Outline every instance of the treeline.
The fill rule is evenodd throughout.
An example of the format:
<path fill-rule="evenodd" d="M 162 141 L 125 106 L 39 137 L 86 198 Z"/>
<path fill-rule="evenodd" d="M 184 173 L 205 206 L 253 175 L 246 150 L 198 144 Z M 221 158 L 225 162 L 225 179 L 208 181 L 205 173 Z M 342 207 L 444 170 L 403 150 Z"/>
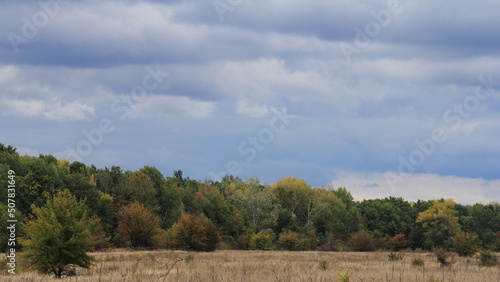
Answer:
<path fill-rule="evenodd" d="M 64 196 L 62 201 L 72 196 L 84 204 L 89 220 L 87 226 L 96 250 L 114 247 L 149 248 L 166 248 L 208 251 L 219 249 L 265 249 L 344 251 L 372 251 L 378 249 L 421 249 L 425 250 L 444 249 L 466 254 L 481 248 L 500 252 L 500 203 L 465 205 L 456 203 L 450 199 L 409 202 L 401 198 L 390 197 L 382 199 L 355 201 L 347 189 L 329 187 L 313 188 L 306 181 L 291 177 L 285 177 L 272 184 L 263 183 L 257 178 L 242 179 L 228 175 L 220 181 L 197 181 L 184 176 L 180 170 L 174 172 L 172 176 L 164 176 L 156 167 L 146 166 L 137 171 L 124 171 L 118 166 L 99 168 L 81 163 L 55 159 L 52 155 L 20 156 L 12 146 L 6 146 L 0 143 L 0 176 L 2 188 L 0 198 L 0 240 L 3 250 L 7 249 L 8 234 L 6 226 L 9 215 L 7 204 L 8 170 L 15 171 L 16 193 L 16 218 L 21 223 L 35 220 L 34 210 L 42 207 L 59 192 Z M 28 225 L 18 224 L 17 236 L 23 238 L 31 237 L 23 227 Z"/>

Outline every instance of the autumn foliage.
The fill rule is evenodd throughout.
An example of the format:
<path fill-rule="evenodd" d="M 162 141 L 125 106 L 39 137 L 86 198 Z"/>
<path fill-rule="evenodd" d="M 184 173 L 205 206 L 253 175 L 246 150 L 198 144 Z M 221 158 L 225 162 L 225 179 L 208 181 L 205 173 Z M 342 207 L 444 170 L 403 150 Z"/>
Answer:
<path fill-rule="evenodd" d="M 397 251 L 399 251 L 407 247 L 407 240 L 405 234 L 396 234 L 395 236 L 390 239 L 389 239 L 388 243 L 392 250 Z"/>
<path fill-rule="evenodd" d="M 188 215 L 184 213 L 172 227 L 172 241 L 174 247 L 179 249 L 195 251 L 211 251 L 215 250 L 220 239 L 220 237 L 218 229 L 212 221 L 202 214 L 199 216 L 194 214 Z"/>
<path fill-rule="evenodd" d="M 117 233 L 115 239 L 118 245 L 137 248 L 137 247 L 150 248 L 155 245 L 154 239 L 158 232 L 160 232 L 160 218 L 141 204 L 136 202 L 125 206 L 123 206 L 118 213 L 118 224 Z"/>

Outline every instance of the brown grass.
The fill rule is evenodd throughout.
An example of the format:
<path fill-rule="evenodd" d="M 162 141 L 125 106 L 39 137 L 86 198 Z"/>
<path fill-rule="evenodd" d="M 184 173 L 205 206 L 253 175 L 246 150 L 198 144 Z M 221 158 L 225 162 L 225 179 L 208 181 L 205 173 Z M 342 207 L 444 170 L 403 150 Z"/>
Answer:
<path fill-rule="evenodd" d="M 479 267 L 477 258 L 454 257 L 454 263 L 449 267 L 440 267 L 433 253 L 405 253 L 402 260 L 389 261 L 388 253 L 380 252 L 371 253 L 327 252 L 248 251 L 218 251 L 210 253 L 198 253 L 166 250 L 158 251 L 137 251 L 116 250 L 91 254 L 97 259 L 92 269 L 77 269 L 77 276 L 64 278 L 65 281 L 252 281 L 338 281 L 339 275 L 345 273 L 349 267 L 350 281 L 496 281 L 500 281 L 500 267 Z M 26 268 L 16 275 L 7 274 L 4 266 L 0 275 L 0 281 L 60 281 L 48 275 L 41 275 Z M 411 266 L 414 258 L 420 258 L 425 262 L 423 267 Z"/>

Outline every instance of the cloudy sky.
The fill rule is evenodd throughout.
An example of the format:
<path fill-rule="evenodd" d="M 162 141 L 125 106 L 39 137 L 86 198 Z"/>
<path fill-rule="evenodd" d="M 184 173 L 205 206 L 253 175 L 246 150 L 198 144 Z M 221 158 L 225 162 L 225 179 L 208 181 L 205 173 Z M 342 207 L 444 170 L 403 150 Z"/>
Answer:
<path fill-rule="evenodd" d="M 7 0 L 0 3 L 0 142 L 13 145 L 25 155 L 49 154 L 99 167 L 118 165 L 127 170 L 136 170 L 146 165 L 155 165 L 168 177 L 178 168 L 193 179 L 202 180 L 230 173 L 244 178 L 256 176 L 269 183 L 288 175 L 304 179 L 314 186 L 345 186 L 357 199 L 392 196 L 401 196 L 409 200 L 451 197 L 463 203 L 500 201 L 500 16 L 500 2 L 492 0 L 466 1 L 447 0 L 437 1 L 280 0 L 78 1 L 58 0 L 24 1 Z"/>

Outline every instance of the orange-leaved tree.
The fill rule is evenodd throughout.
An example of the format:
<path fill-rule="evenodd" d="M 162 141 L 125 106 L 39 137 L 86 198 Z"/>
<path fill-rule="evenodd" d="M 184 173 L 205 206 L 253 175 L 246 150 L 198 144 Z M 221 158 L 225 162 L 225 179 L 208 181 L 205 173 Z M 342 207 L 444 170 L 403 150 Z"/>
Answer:
<path fill-rule="evenodd" d="M 118 213 L 118 226 L 115 241 L 120 245 L 130 247 L 137 247 L 150 248 L 155 247 L 155 236 L 161 231 L 160 224 L 160 218 L 146 207 L 139 203 L 135 202 L 121 208 Z"/>

